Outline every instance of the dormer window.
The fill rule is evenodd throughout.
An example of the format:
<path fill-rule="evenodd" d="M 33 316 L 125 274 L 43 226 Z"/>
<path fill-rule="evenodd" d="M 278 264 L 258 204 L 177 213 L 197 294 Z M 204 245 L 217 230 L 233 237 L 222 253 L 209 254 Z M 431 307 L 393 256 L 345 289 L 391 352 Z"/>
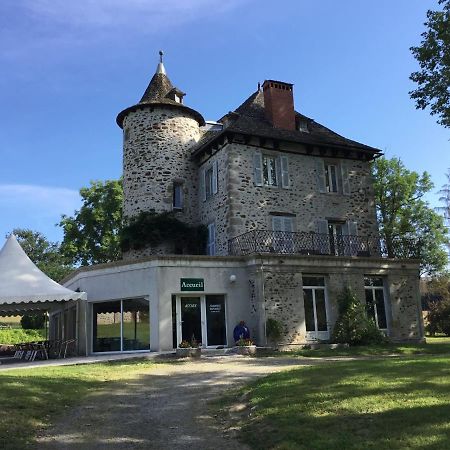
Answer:
<path fill-rule="evenodd" d="M 183 104 L 183 98 L 185 94 L 183 92 L 176 88 L 174 88 L 167 94 L 167 98 L 168 98 L 178 103 Z"/>
<path fill-rule="evenodd" d="M 308 125 L 306 120 L 299 120 L 298 123 L 297 127 L 298 131 L 302 132 L 309 133 Z"/>

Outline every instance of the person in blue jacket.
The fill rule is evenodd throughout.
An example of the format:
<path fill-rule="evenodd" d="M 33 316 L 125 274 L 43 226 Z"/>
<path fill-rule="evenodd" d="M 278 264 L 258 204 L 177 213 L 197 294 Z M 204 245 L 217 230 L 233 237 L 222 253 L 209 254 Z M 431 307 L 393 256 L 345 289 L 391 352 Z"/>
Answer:
<path fill-rule="evenodd" d="M 234 329 L 233 333 L 234 341 L 237 342 L 242 338 L 243 339 L 249 339 L 250 337 L 250 333 L 249 329 L 246 325 L 245 321 L 241 320 L 239 323 Z"/>

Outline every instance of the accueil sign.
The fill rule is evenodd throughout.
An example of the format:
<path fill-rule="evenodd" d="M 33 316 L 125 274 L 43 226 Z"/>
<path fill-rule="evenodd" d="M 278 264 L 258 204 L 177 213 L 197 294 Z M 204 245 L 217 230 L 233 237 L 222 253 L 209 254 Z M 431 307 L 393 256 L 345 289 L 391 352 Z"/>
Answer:
<path fill-rule="evenodd" d="M 180 281 L 180 287 L 181 291 L 204 291 L 204 279 L 196 278 L 181 278 Z"/>

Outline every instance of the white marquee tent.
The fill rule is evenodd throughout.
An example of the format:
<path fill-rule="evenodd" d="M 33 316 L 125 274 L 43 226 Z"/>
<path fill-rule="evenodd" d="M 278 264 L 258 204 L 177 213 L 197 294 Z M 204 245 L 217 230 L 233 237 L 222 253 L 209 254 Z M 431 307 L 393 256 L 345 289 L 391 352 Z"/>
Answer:
<path fill-rule="evenodd" d="M 77 292 L 67 289 L 51 279 L 40 270 L 36 266 L 26 254 L 18 242 L 14 235 L 11 234 L 0 252 L 0 315 L 18 315 L 35 310 L 48 310 L 55 306 L 60 305 L 65 302 L 80 300 L 86 300 L 86 293 L 82 292 Z"/>

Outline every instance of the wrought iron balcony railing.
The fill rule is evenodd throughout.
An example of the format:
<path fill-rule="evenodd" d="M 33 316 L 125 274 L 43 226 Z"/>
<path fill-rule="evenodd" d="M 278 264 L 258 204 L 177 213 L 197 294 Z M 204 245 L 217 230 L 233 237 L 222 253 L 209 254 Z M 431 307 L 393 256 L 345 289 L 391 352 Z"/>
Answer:
<path fill-rule="evenodd" d="M 238 236 L 229 240 L 229 254 L 235 256 L 249 255 L 255 253 L 293 254 L 304 255 L 322 255 L 395 258 L 419 258 L 419 246 L 417 242 L 407 239 L 397 240 L 388 244 L 384 241 L 374 238 L 360 236 L 346 235 L 338 236 L 308 232 L 292 232 L 253 230 Z"/>

